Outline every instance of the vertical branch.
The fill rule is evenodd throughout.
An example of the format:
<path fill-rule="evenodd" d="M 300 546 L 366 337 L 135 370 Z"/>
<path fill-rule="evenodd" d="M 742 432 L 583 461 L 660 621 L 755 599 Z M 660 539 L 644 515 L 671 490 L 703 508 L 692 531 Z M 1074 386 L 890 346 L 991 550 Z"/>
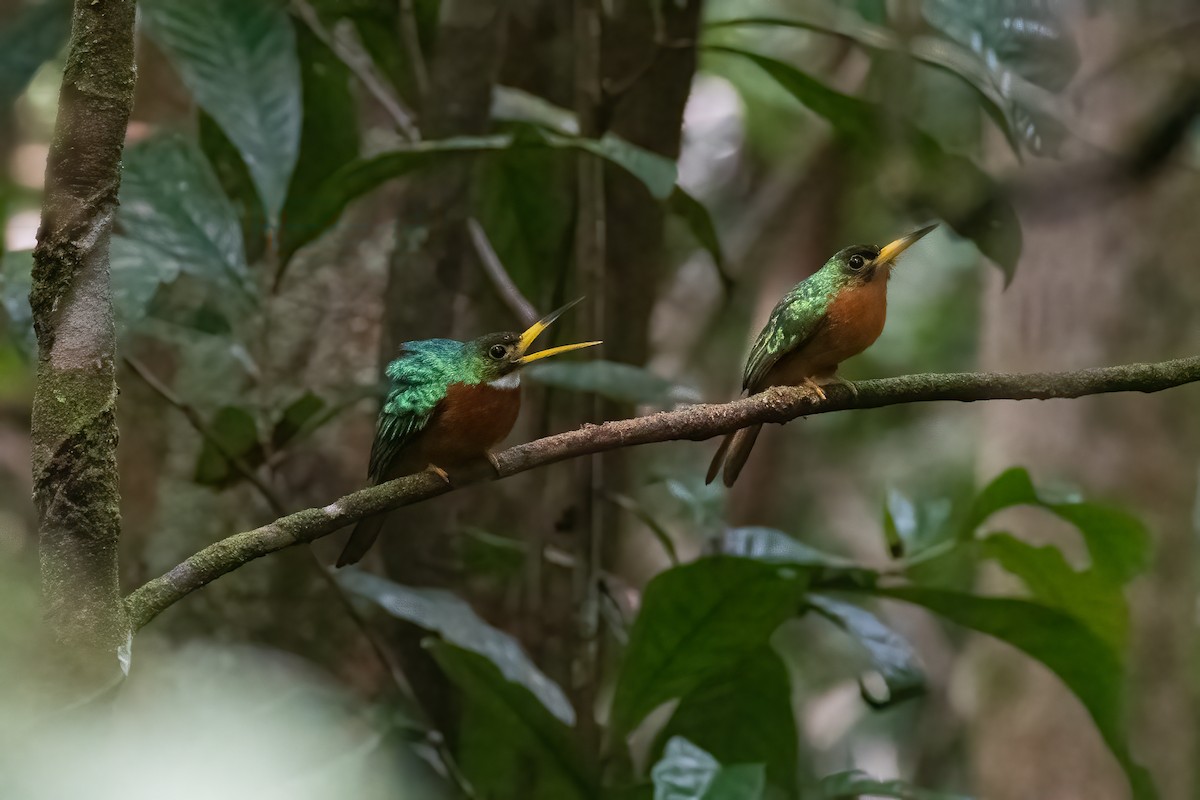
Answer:
<path fill-rule="evenodd" d="M 116 460 L 115 331 L 109 277 L 109 241 L 117 204 L 121 157 L 134 91 L 134 0 L 76 0 L 54 136 L 49 155 L 39 240 L 35 252 L 30 301 L 39 350 L 32 422 L 34 500 L 38 511 L 43 590 L 48 620 L 57 638 L 68 647 L 105 653 L 112 660 L 96 665 L 105 672 L 116 666 L 116 650 L 130 635 L 118 586 L 119 495 Z"/>
<path fill-rule="evenodd" d="M 578 473 L 578 526 L 576 534 L 573 598 L 577 615 L 575 661 L 577 718 L 586 748 L 593 749 L 600 743 L 594 708 L 598 681 L 599 629 L 597 578 L 601 563 L 607 506 L 597 501 L 604 481 L 604 457 L 595 455 L 580 461 Z M 586 336 L 605 339 L 605 301 L 606 215 L 603 165 L 597 157 L 580 152 L 577 163 L 577 194 L 578 214 L 575 241 L 575 262 L 581 290 L 588 298 L 580 321 Z M 599 139 L 600 129 L 602 12 L 600 0 L 575 0 L 575 108 L 582 137 Z M 602 400 L 597 396 L 582 396 L 579 419 L 600 422 L 603 417 Z"/>

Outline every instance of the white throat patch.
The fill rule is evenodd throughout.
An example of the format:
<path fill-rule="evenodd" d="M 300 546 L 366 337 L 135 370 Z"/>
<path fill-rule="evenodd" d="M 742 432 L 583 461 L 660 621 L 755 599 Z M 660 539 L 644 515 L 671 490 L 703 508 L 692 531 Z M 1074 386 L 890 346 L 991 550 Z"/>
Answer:
<path fill-rule="evenodd" d="M 489 386 L 495 389 L 506 390 L 513 390 L 519 388 L 520 384 L 520 376 L 518 371 L 513 371 L 498 379 L 488 383 Z"/>

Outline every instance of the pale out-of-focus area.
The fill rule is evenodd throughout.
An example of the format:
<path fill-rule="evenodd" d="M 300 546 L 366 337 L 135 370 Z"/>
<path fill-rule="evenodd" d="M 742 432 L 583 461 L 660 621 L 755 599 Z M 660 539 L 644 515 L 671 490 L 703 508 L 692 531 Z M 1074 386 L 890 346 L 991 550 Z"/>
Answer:
<path fill-rule="evenodd" d="M 555 325 L 557 342 L 603 339 L 605 346 L 529 367 L 513 444 L 593 423 L 737 397 L 747 350 L 781 296 L 847 244 L 883 244 L 928 223 L 939 223 L 894 269 L 883 336 L 840 370 L 852 382 L 922 372 L 1058 372 L 1200 354 L 1200 7 L 1187 0 L 399 0 L 140 0 L 136 38 L 137 79 L 110 255 L 117 352 L 122 592 L 132 592 L 212 543 L 365 487 L 383 368 L 406 340 L 522 329 L 519 296 L 544 313 L 582 295 L 586 301 Z M 121 675 L 63 704 L 45 687 L 57 671 L 39 599 L 38 514 L 31 499 L 31 412 L 38 362 L 28 292 L 73 11 L 68 0 L 0 0 L 0 783 L 7 798 L 209 797 L 732 800 L 863 797 L 1095 800 L 1200 798 L 1196 546 L 1200 532 L 1200 388 L 1025 402 L 914 403 L 817 415 L 765 430 L 734 489 L 703 483 L 717 441 L 661 443 L 551 465 L 397 510 L 363 565 L 332 572 L 344 533 L 260 557 L 179 599 L 120 648 Z M 104 69 L 92 51 L 79 68 Z"/>

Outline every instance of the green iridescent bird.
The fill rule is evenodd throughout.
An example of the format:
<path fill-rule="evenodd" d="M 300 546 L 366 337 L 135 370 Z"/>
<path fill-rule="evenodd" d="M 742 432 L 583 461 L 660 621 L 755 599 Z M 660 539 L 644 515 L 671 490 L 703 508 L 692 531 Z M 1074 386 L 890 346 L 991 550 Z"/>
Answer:
<path fill-rule="evenodd" d="M 824 400 L 821 383 L 837 382 L 836 371 L 841 362 L 867 349 L 881 335 L 886 317 L 886 286 L 898 256 L 937 226 L 932 224 L 879 248 L 867 245 L 850 246 L 836 253 L 823 267 L 793 288 L 778 302 L 750 351 L 744 373 L 743 390 L 753 395 L 774 386 L 807 386 Z M 761 423 L 735 432 L 724 439 L 710 466 L 705 483 L 711 483 L 722 469 L 725 486 L 732 486 L 745 464 L 762 427 Z"/>
<path fill-rule="evenodd" d="M 428 469 L 449 482 L 447 470 L 486 458 L 497 465 L 491 450 L 509 434 L 520 412 L 520 368 L 541 359 L 602 343 L 597 341 L 564 345 L 533 353 L 528 352 L 535 339 L 565 311 L 575 304 L 578 299 L 535 323 L 522 333 L 508 332 L 489 334 L 467 342 L 445 339 L 411 341 L 400 345 L 399 354 L 384 370 L 390 387 L 380 413 L 369 462 L 369 477 L 372 485 Z M 338 567 L 357 562 L 366 554 L 379 534 L 386 515 L 380 514 L 359 521 L 336 562 Z"/>

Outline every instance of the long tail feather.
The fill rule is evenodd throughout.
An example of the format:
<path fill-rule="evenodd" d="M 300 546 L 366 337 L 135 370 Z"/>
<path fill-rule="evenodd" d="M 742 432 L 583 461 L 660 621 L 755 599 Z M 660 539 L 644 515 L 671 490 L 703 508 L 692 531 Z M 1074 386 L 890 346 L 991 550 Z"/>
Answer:
<path fill-rule="evenodd" d="M 729 447 L 732 440 L 737 432 L 724 437 L 710 464 L 705 481 L 706 485 L 711 484 L 719 473 Z"/>
<path fill-rule="evenodd" d="M 360 520 L 353 530 L 336 562 L 336 567 L 341 567 L 358 562 L 370 549 L 378 537 L 387 514 L 377 514 Z"/>
<path fill-rule="evenodd" d="M 745 464 L 763 426 L 759 424 L 737 431 L 732 435 L 724 465 L 723 482 L 728 487 L 732 487 Z"/>

